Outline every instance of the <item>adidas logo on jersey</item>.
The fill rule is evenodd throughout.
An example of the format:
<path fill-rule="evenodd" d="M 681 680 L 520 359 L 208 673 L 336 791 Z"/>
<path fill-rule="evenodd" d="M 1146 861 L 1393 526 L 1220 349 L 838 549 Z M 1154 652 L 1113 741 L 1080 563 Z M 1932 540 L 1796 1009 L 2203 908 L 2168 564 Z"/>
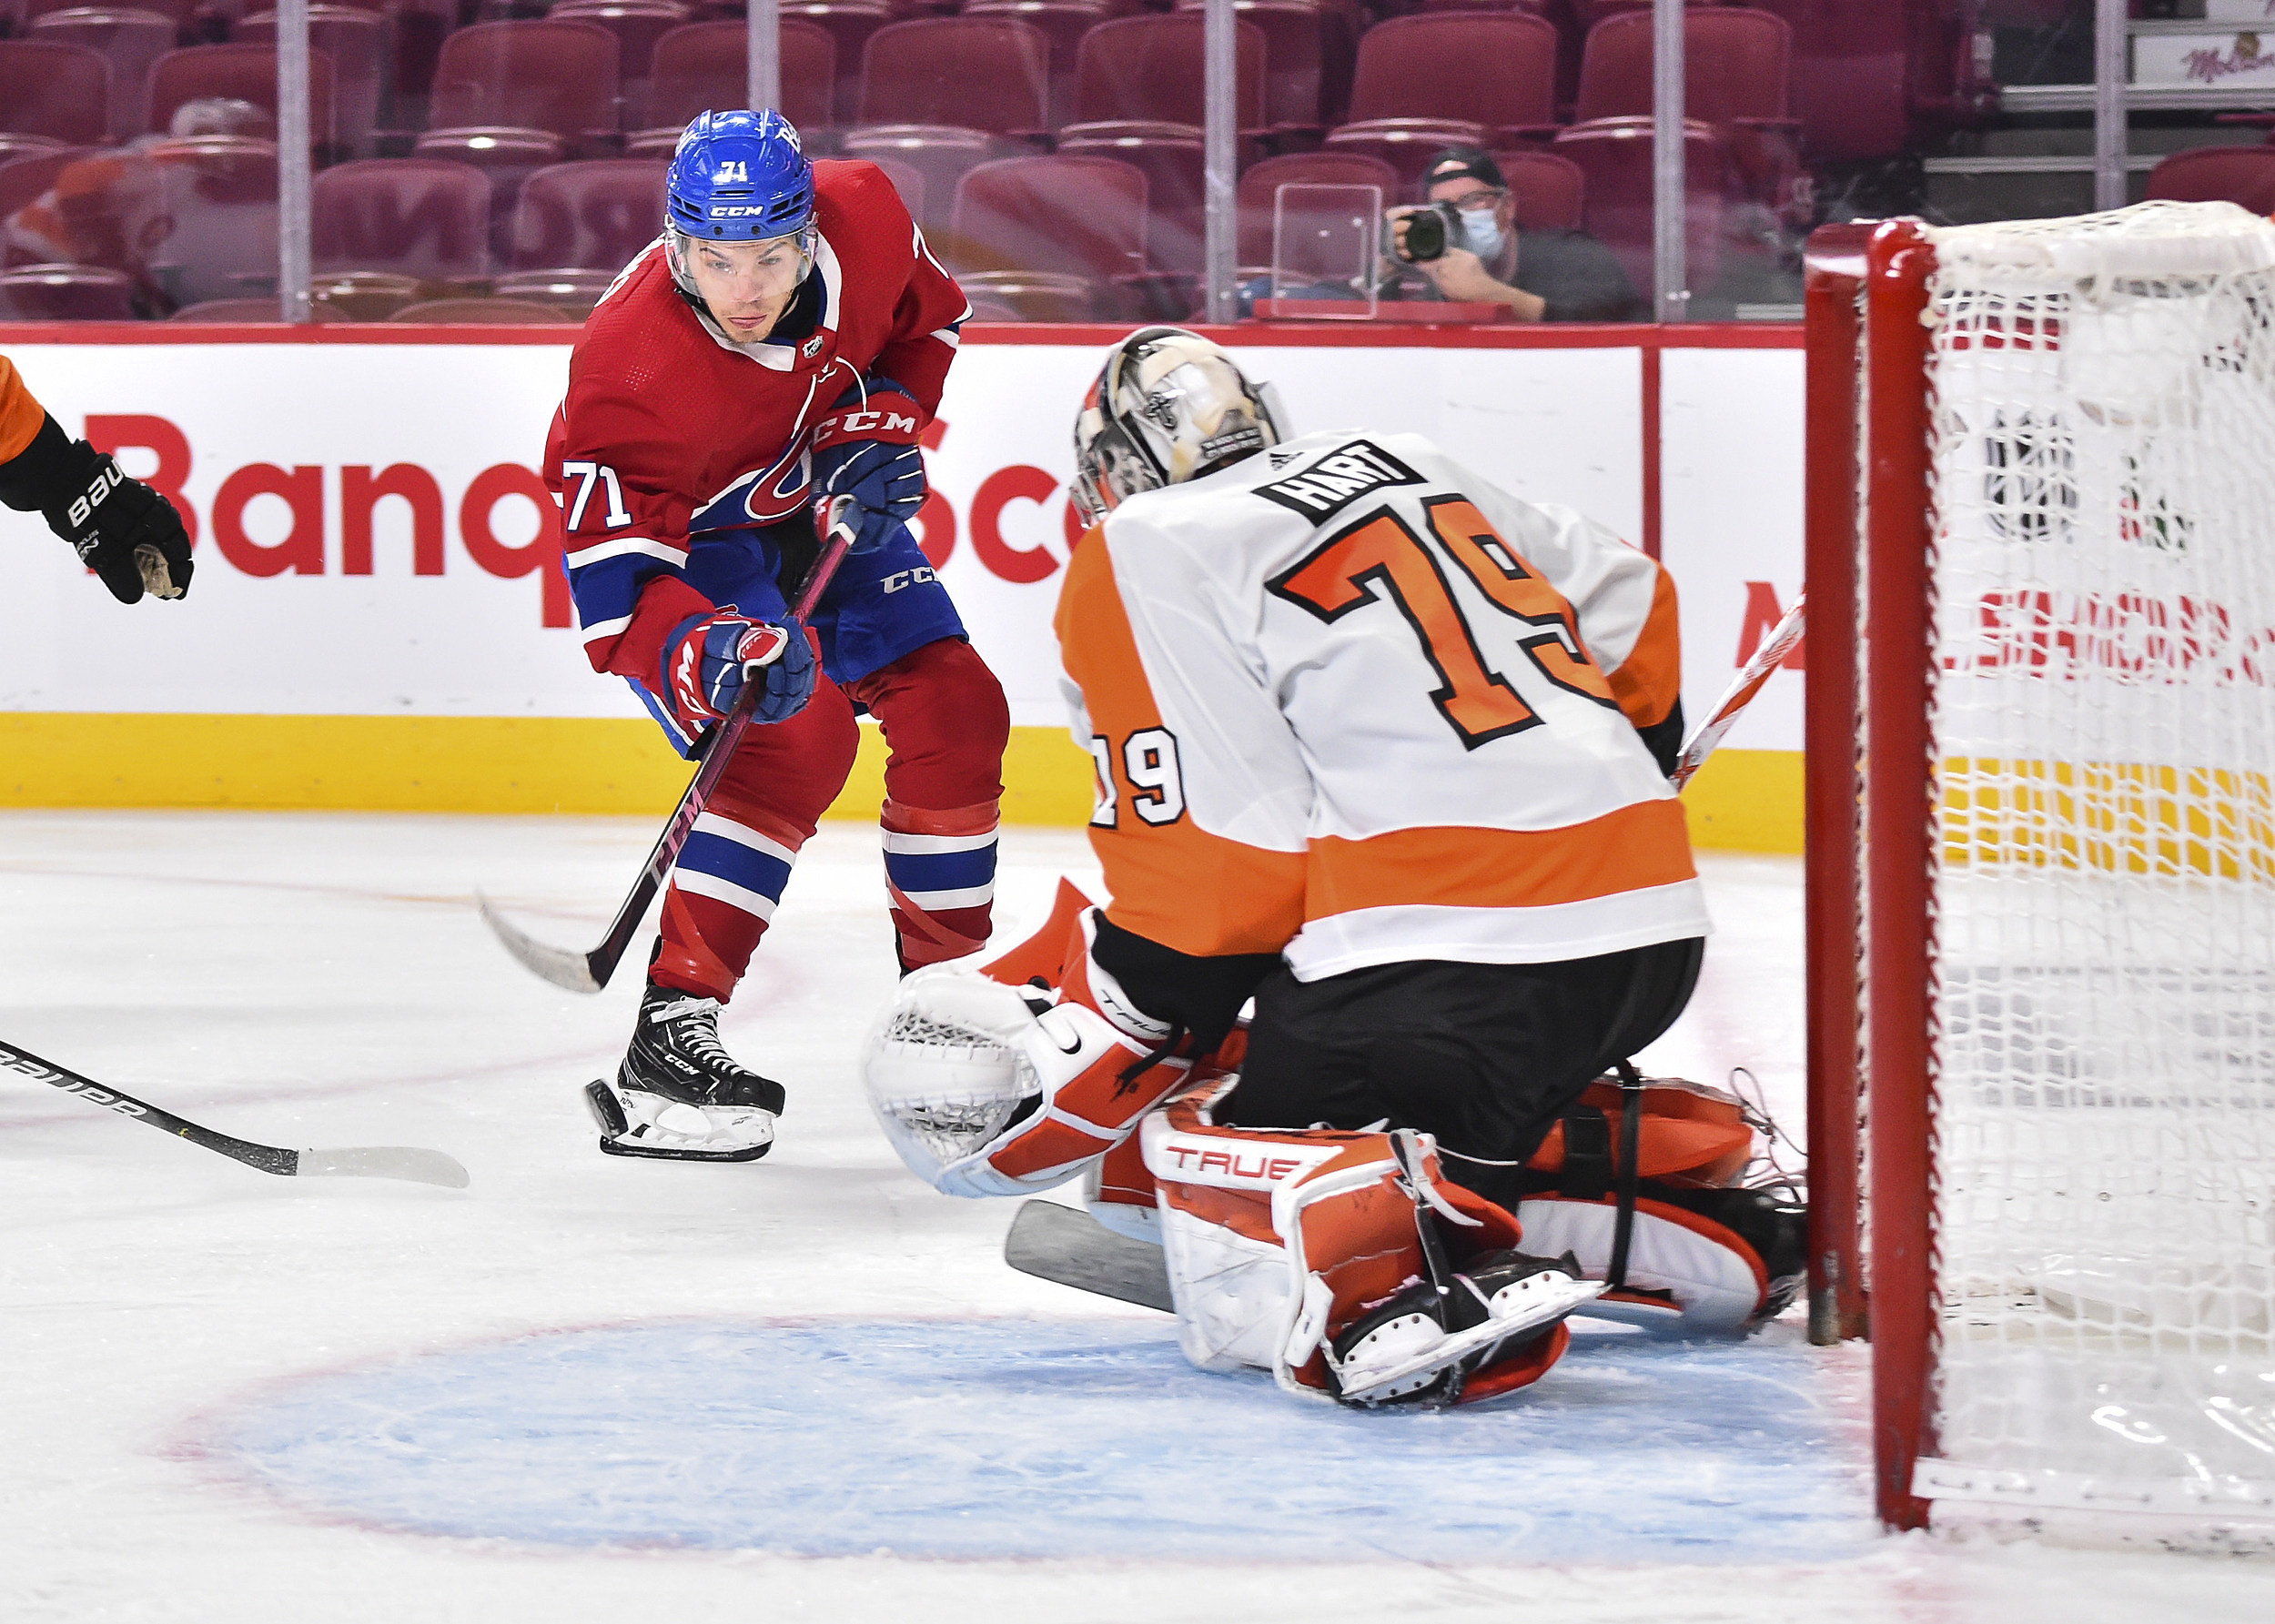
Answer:
<path fill-rule="evenodd" d="M 1422 478 L 1379 447 L 1360 439 L 1319 459 L 1299 474 L 1257 487 L 1257 493 L 1317 523 L 1322 521 L 1370 492 L 1385 487 L 1423 483 Z"/>

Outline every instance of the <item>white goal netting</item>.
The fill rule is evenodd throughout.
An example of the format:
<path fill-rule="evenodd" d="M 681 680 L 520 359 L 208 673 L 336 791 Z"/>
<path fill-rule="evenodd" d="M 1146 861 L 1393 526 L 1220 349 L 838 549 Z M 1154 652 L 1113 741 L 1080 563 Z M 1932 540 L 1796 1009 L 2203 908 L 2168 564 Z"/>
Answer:
<path fill-rule="evenodd" d="M 1939 764 L 1935 1162 L 1940 1321 L 1929 1443 L 1914 1484 L 1921 1494 L 2108 1510 L 2275 1518 L 2275 225 L 2227 204 L 2151 204 L 2079 218 L 1933 230 L 1930 388 L 1935 504 L 1934 741 Z"/>

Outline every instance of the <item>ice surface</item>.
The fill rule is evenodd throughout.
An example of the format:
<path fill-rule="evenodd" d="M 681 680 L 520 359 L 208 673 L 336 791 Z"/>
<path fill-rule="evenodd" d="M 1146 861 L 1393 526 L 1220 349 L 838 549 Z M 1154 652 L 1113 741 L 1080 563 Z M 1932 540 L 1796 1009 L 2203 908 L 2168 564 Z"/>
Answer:
<path fill-rule="evenodd" d="M 576 1093 L 619 1054 L 637 996 L 636 973 L 594 999 L 558 992 L 511 963 L 472 911 L 477 884 L 537 933 L 572 947 L 595 940 L 654 834 L 647 821 L 25 812 L 0 815 L 0 1034 L 215 1128 L 277 1145 L 430 1145 L 468 1165 L 465 1192 L 360 1180 L 276 1181 L 32 1084 L 0 1089 L 0 1620 L 286 1620 L 945 1619 L 2226 1619 L 2271 1616 L 2266 1566 L 1878 1538 L 1868 1529 L 1861 1357 L 1804 1347 L 1789 1325 L 1740 1347 L 1677 1347 L 1591 1332 L 1538 1388 L 1503 1405 L 1443 1416 L 1349 1416 L 1295 1405 L 1263 1380 L 1200 1376 L 1176 1359 L 1165 1319 L 1012 1273 L 996 1257 L 1013 1205 L 940 1198 L 900 1168 L 868 1117 L 851 1072 L 859 1035 L 895 979 L 873 831 L 833 824 L 810 847 L 724 1036 L 792 1090 L 776 1152 L 744 1167 L 602 1157 Z M 1802 1024 L 1797 864 L 1724 857 L 1706 864 L 1720 927 L 1693 1012 L 1644 1061 L 1713 1079 L 1748 1065 L 1797 1132 Z M 1057 873 L 1089 870 L 1077 833 L 1007 830 L 1002 913 L 1008 932 L 1042 918 Z"/>

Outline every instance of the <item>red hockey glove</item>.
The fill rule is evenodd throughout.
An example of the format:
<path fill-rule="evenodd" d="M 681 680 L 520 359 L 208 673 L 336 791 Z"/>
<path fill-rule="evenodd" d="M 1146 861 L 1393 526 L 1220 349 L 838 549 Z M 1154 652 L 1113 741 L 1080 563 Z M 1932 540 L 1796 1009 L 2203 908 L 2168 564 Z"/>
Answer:
<path fill-rule="evenodd" d="M 848 389 L 815 424 L 812 442 L 813 479 L 817 501 L 824 505 L 834 497 L 852 497 L 855 506 L 855 536 L 849 550 L 864 552 L 884 544 L 896 529 L 905 526 L 922 507 L 928 490 L 918 441 L 922 414 L 914 398 L 900 384 L 878 376 Z"/>
<path fill-rule="evenodd" d="M 802 628 L 779 626 L 729 610 L 689 618 L 678 626 L 665 646 L 661 691 L 681 724 L 695 731 L 721 720 L 739 700 L 747 681 L 763 684 L 752 720 L 763 723 L 784 721 L 802 710 L 814 689 L 816 661 L 808 635 Z"/>

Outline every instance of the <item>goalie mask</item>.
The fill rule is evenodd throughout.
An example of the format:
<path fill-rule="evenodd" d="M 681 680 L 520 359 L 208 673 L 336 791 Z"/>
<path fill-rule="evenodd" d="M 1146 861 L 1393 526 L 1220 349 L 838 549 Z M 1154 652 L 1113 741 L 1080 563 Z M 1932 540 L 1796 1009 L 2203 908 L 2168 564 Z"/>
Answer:
<path fill-rule="evenodd" d="M 1187 329 L 1158 326 L 1136 331 L 1113 349 L 1087 397 L 1075 425 L 1076 477 L 1072 496 L 1086 524 L 1096 524 L 1107 511 L 1136 493 L 1198 478 L 1279 443 L 1286 437 L 1270 386 L 1252 384 L 1219 345 Z"/>

